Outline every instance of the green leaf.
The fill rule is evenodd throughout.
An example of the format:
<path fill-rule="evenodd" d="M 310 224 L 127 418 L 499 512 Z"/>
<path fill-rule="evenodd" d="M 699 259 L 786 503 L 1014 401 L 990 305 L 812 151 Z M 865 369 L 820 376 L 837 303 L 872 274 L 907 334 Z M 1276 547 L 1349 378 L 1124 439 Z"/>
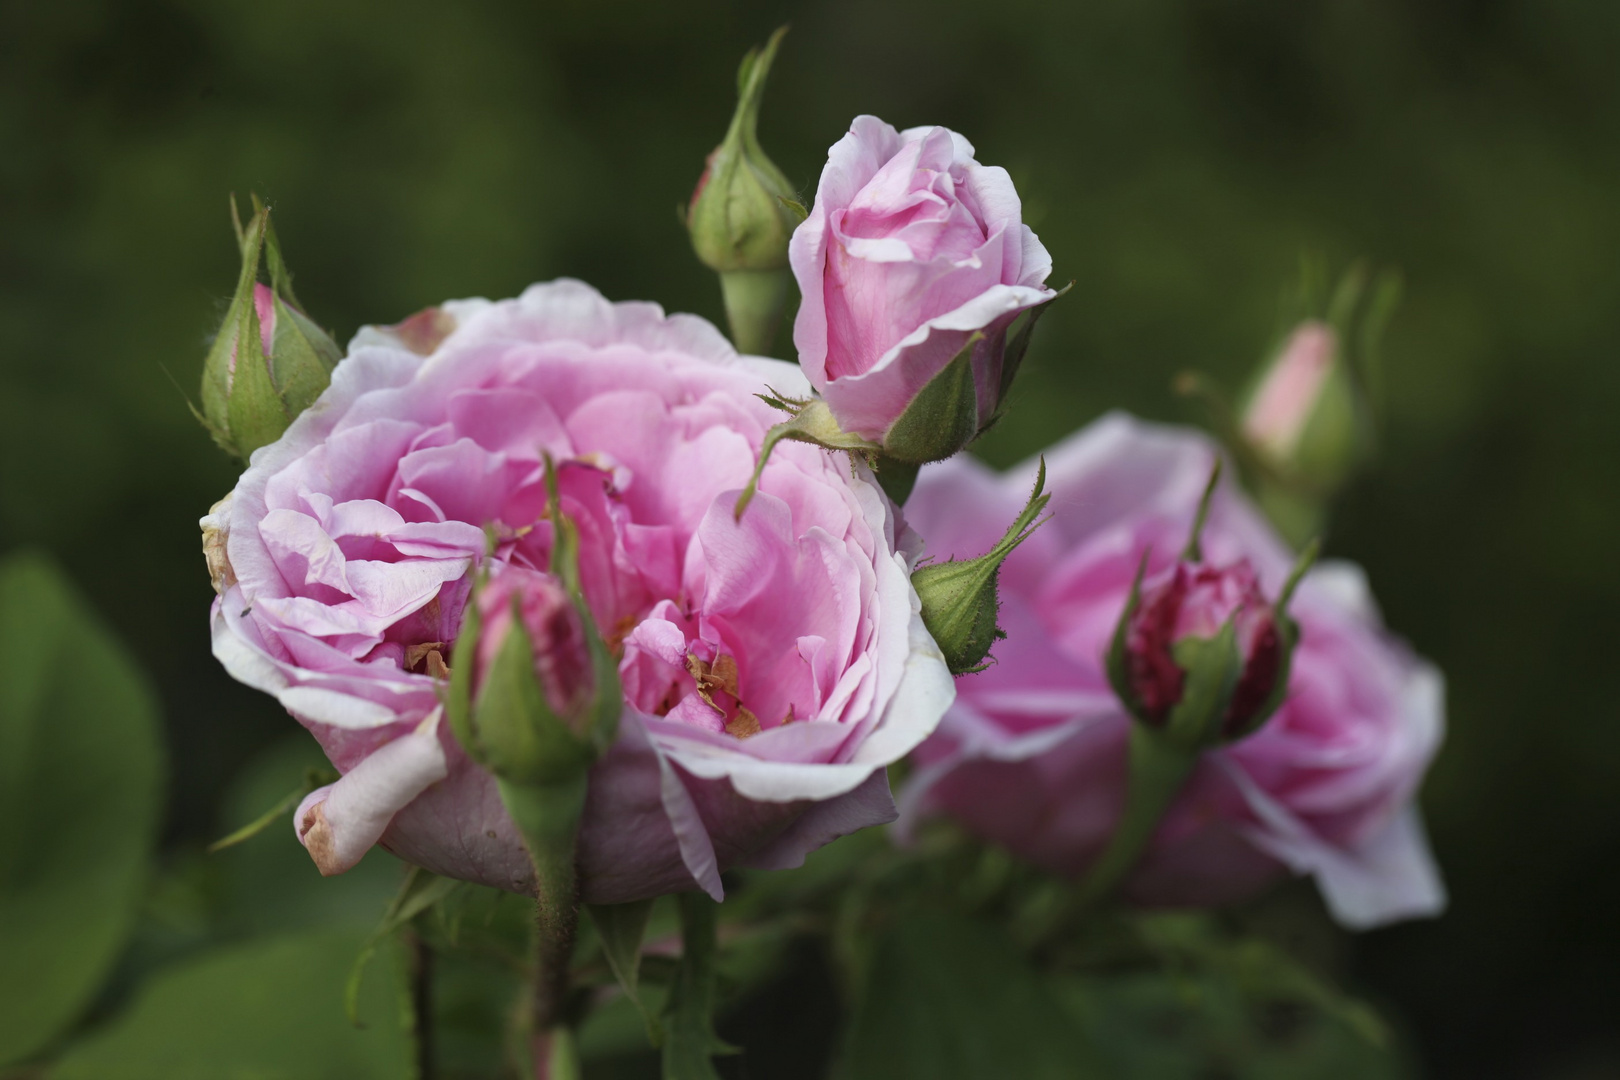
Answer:
<path fill-rule="evenodd" d="M 1134 917 L 1134 934 L 1163 962 L 1162 970 L 1068 976 L 1056 985 L 1060 998 L 1105 1066 L 1105 1075 L 1196 1080 L 1215 1074 L 1258 1080 L 1390 1080 L 1409 1075 L 1398 1049 L 1391 1046 L 1385 1025 L 1373 1010 L 1332 987 L 1273 943 L 1256 937 L 1235 937 L 1203 914 L 1164 913 Z"/>
<path fill-rule="evenodd" d="M 38 556 L 21 555 L 0 562 L 0 622 L 8 628 L 7 676 L 0 682 L 0 1064 L 40 1051 L 73 1022 L 103 982 L 129 935 L 145 881 L 161 803 L 162 762 L 157 704 L 141 672 L 55 567 Z"/>
<path fill-rule="evenodd" d="M 1227 978 L 1248 997 L 1258 1000 L 1291 1002 L 1307 1005 L 1335 1020 L 1373 1046 L 1384 1047 L 1389 1043 L 1388 1029 L 1373 1009 L 1336 989 L 1272 942 L 1258 937 L 1232 938 L 1222 934 L 1202 915 L 1166 914 L 1141 916 L 1137 921 L 1137 931 L 1146 943 L 1168 961 L 1195 965 L 1200 969 Z"/>
<path fill-rule="evenodd" d="M 343 1013 L 343 987 L 350 958 L 365 944 L 362 933 L 319 931 L 281 937 L 215 950 L 165 971 L 147 982 L 130 1008 L 108 1028 L 71 1050 L 48 1075 L 49 1080 L 398 1080 L 413 1073 L 411 1045 L 394 980 L 373 980 L 359 1003 L 365 1029 L 350 1026 Z"/>
<path fill-rule="evenodd" d="M 446 898 L 462 884 L 458 881 L 439 876 L 415 866 L 411 866 L 398 894 L 390 905 L 383 918 L 354 958 L 344 989 L 345 1011 L 351 1023 L 360 1025 L 359 1005 L 364 972 L 380 946 L 396 931 L 416 917 Z"/>
<path fill-rule="evenodd" d="M 1086 1048 L 1040 976 L 1025 961 L 1009 939 L 988 925 L 956 915 L 926 912 L 889 927 L 876 942 L 850 1031 L 841 1080 L 981 1080 L 989 1076 L 1023 1080 L 1068 1080 L 1105 1075 L 1090 1067 Z"/>
<path fill-rule="evenodd" d="M 553 709 L 537 678 L 533 642 L 519 614 L 515 612 L 484 676 L 473 709 L 473 728 L 493 773 L 523 784 L 552 783 L 564 781 L 588 768 L 593 756 L 590 746 L 575 736 L 561 716 Z"/>
<path fill-rule="evenodd" d="M 654 901 L 650 900 L 608 905 L 586 905 L 586 909 L 596 929 L 607 962 L 626 996 L 642 1014 L 645 1020 L 649 1040 L 655 1047 L 661 1043 L 662 1033 L 657 1019 L 639 995 L 640 949 Z"/>

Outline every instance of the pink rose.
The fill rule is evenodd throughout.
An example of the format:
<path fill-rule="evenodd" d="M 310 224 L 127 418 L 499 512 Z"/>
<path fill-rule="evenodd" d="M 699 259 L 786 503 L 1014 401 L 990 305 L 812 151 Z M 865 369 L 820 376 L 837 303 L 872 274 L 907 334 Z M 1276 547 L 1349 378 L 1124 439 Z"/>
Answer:
<path fill-rule="evenodd" d="M 962 446 L 895 445 L 893 426 L 926 386 L 981 332 L 971 354 L 973 403 L 967 408 L 968 438 L 991 419 L 1002 399 L 1002 362 L 1008 327 L 1017 315 L 1055 296 L 1043 283 L 1051 270 L 1050 255 L 1021 220 L 1021 202 L 1005 169 L 977 164 L 969 142 L 944 127 L 916 128 L 901 133 L 873 116 L 860 116 L 830 152 L 809 217 L 794 231 L 788 256 L 803 297 L 793 335 L 804 371 L 844 431 L 881 443 L 891 455 L 912 462 L 946 457 Z"/>
<path fill-rule="evenodd" d="M 276 442 L 257 451 L 232 496 L 203 522 L 215 548 L 214 652 L 236 678 L 275 695 L 318 739 L 343 778 L 306 799 L 294 823 L 324 873 L 347 869 L 375 842 L 430 871 L 521 892 L 533 890 L 529 860 L 490 775 L 467 758 L 442 719 L 441 689 L 477 564 L 491 569 L 490 596 L 519 596 L 526 627 L 549 625 L 542 662 L 572 671 L 572 627 L 554 602 L 541 452 L 556 459 L 562 507 L 581 532 L 580 576 L 594 620 L 619 656 L 625 699 L 618 740 L 592 769 L 579 845 L 582 894 L 589 903 L 621 902 L 697 885 L 719 897 L 721 871 L 730 866 L 788 867 L 831 838 L 894 817 L 884 769 L 929 734 L 952 696 L 951 679 L 921 620 L 908 574 L 918 548 L 866 472 L 808 446 L 784 447 L 769 461 L 755 505 L 739 524 L 731 512 L 774 414 L 753 395 L 767 386 L 804 386 L 792 365 L 737 355 L 708 322 L 639 303 L 612 304 L 578 281 L 534 286 L 516 301 L 454 301 L 393 328 L 362 329 L 325 394 Z"/>
<path fill-rule="evenodd" d="M 1162 596 L 1187 535 L 1216 452 L 1202 435 L 1113 414 L 1047 452 L 1051 520 L 1011 556 L 1001 573 L 1003 640 L 988 671 L 958 679 L 958 698 L 937 733 L 917 752 L 920 767 L 902 797 L 903 823 L 937 812 L 1057 873 L 1081 875 L 1105 846 L 1123 805 L 1129 718 L 1109 687 L 1103 661 L 1143 551 L 1150 551 L 1148 600 Z M 1289 607 L 1301 630 L 1285 703 L 1255 734 L 1207 752 L 1161 823 L 1147 855 L 1126 883 L 1129 898 L 1151 904 L 1218 904 L 1251 895 L 1285 871 L 1313 874 L 1337 919 L 1356 928 L 1439 911 L 1445 898 L 1413 800 L 1442 736 L 1442 676 L 1384 631 L 1359 568 L 1327 562 L 1306 575 Z M 994 541 L 997 524 L 1017 512 L 1031 483 L 1034 462 L 999 476 L 967 458 L 924 469 L 906 514 L 938 557 L 975 554 Z M 1196 603 L 1177 612 L 1176 632 L 1226 614 L 1240 595 L 1277 597 L 1293 558 L 1251 506 L 1227 484 L 1216 494 L 1202 540 L 1205 566 L 1227 568 Z"/>

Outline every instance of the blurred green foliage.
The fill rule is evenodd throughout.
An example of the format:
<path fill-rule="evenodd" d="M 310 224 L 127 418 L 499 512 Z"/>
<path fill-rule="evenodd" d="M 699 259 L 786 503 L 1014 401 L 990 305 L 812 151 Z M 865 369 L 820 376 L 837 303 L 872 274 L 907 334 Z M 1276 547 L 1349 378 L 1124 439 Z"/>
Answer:
<path fill-rule="evenodd" d="M 399 1080 L 410 1075 L 411 1051 L 393 981 L 375 979 L 358 1007 L 364 1028 L 352 1025 L 345 1016 L 339 991 L 345 970 L 365 938 L 352 930 L 312 930 L 228 947 L 165 969 L 145 984 L 130 1008 L 112 1026 L 73 1048 L 48 1074 L 49 1080 Z"/>
<path fill-rule="evenodd" d="M 291 724 L 271 700 L 232 683 L 208 655 L 207 588 L 194 522 L 235 476 L 185 407 L 236 272 L 225 197 L 255 191 L 271 199 L 301 299 L 339 337 L 454 295 L 510 296 L 533 280 L 573 274 L 620 298 L 647 298 L 719 318 L 717 282 L 695 262 L 672 208 L 684 201 L 731 110 L 736 59 L 780 21 L 792 21 L 761 127 L 762 142 L 803 194 L 811 194 L 824 152 L 856 113 L 955 126 L 1019 182 L 1029 219 L 1076 290 L 1043 323 L 1005 421 L 981 448 L 996 463 L 1012 462 L 1116 404 L 1161 419 L 1194 415 L 1166 389 L 1176 371 L 1196 365 L 1237 387 L 1276 335 L 1275 308 L 1304 251 L 1401 267 L 1407 296 L 1388 333 L 1382 456 L 1346 493 L 1327 549 L 1366 564 L 1389 619 L 1450 676 L 1451 736 L 1425 793 L 1430 827 L 1455 900 L 1447 918 L 1341 941 L 1357 986 L 1405 1017 L 1426 1073 L 1439 1077 L 1597 1077 L 1620 1071 L 1618 957 L 1620 733 L 1606 671 L 1620 577 L 1620 431 L 1605 406 L 1620 389 L 1620 261 L 1620 6 L 1577 0 L 1322 0 L 1185 0 L 1160 4 L 849 0 L 799 4 L 712 0 L 465 4 L 63 0 L 0 5 L 0 551 L 33 544 L 51 551 L 134 651 L 165 703 L 174 778 L 166 830 L 172 863 L 217 835 L 225 782 Z M 295 783 L 297 776 L 225 824 L 241 824 Z"/>
<path fill-rule="evenodd" d="M 19 555 L 0 562 L 0 625 L 11 627 L 11 675 L 0 684 L 0 1066 L 36 1054 L 84 1013 L 122 952 L 145 886 L 161 807 L 162 764 L 156 701 L 144 678 L 56 568 L 39 556 Z"/>

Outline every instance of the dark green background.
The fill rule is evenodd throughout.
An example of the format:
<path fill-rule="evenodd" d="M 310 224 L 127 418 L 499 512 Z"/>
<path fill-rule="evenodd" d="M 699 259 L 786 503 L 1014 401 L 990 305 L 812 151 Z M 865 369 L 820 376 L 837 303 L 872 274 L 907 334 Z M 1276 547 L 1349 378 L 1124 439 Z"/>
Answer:
<path fill-rule="evenodd" d="M 235 475 L 185 409 L 236 269 L 225 195 L 253 190 L 271 199 L 302 300 L 341 337 L 451 296 L 511 296 L 529 282 L 567 274 L 587 279 L 613 298 L 644 298 L 718 317 L 717 283 L 692 258 L 675 216 L 729 114 L 735 61 L 780 20 L 793 22 L 764 110 L 764 145 L 808 196 L 827 147 L 857 112 L 957 128 L 1018 180 L 1028 216 L 1075 290 L 1043 324 L 1012 415 L 984 452 L 1007 463 L 1117 404 L 1160 419 L 1191 416 L 1166 388 L 1175 371 L 1199 365 L 1236 384 L 1276 331 L 1277 298 L 1305 250 L 1399 266 L 1409 287 L 1387 344 L 1389 398 L 1382 458 L 1348 493 L 1328 548 L 1365 564 L 1391 621 L 1450 676 L 1450 737 L 1423 799 L 1454 902 L 1446 918 L 1355 938 L 1352 983 L 1402 1016 L 1431 1076 L 1583 1078 L 1619 1075 L 1620 735 L 1613 706 L 1620 432 L 1610 416 L 1620 383 L 1620 6 L 1598 0 L 1095 3 L 846 0 L 818 5 L 603 0 L 567 4 L 8 0 L 0 14 L 0 547 L 51 550 L 125 637 L 163 691 L 174 763 L 168 832 L 175 843 L 212 833 L 220 790 L 255 750 L 290 727 L 273 703 L 230 682 L 207 654 L 207 584 L 195 522 Z"/>

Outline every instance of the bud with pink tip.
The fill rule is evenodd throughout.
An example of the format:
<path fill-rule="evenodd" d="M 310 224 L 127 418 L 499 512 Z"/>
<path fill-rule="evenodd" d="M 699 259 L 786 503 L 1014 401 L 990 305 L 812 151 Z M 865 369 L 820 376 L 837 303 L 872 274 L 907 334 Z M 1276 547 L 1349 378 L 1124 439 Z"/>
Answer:
<path fill-rule="evenodd" d="M 222 448 L 245 461 L 258 447 L 271 443 L 326 389 L 342 352 L 335 342 L 299 309 L 291 288 L 291 276 L 283 260 L 267 208 L 254 199 L 255 213 L 244 229 L 231 206 L 242 260 L 238 284 L 226 317 L 205 361 L 198 416 Z M 261 259 L 268 262 L 270 285 L 258 281 Z"/>

